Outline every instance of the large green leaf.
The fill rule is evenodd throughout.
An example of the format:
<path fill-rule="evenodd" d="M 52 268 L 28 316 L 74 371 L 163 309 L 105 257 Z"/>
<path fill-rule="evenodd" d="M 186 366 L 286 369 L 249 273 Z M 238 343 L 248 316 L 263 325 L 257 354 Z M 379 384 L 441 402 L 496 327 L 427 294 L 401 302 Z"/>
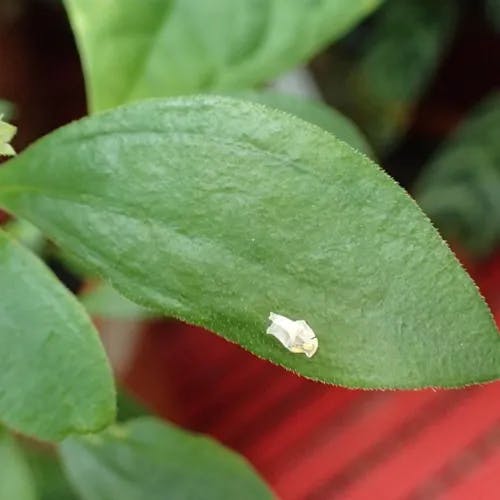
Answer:
<path fill-rule="evenodd" d="M 62 457 L 70 479 L 82 497 L 87 500 L 102 500 L 115 499 L 126 500 L 201 499 L 271 499 L 273 495 L 249 464 L 242 458 L 209 438 L 191 434 L 171 425 L 152 418 L 140 418 L 123 425 L 113 427 L 99 435 L 69 439 L 61 445 Z"/>
<path fill-rule="evenodd" d="M 494 379 L 500 375 L 500 342 L 487 307 L 443 241 L 409 196 L 364 155 L 317 127 L 292 116 L 258 105 L 233 99 L 201 96 L 139 103 L 74 123 L 48 136 L 0 169 L 0 205 L 32 221 L 61 245 L 105 277 L 125 296 L 150 308 L 211 329 L 263 357 L 313 379 L 356 387 L 454 386 Z M 312 359 L 287 351 L 276 339 L 265 333 L 270 311 L 296 319 L 305 319 L 317 333 L 320 348 Z"/>
<path fill-rule="evenodd" d="M 319 126 L 349 144 L 356 149 L 369 155 L 373 154 L 370 147 L 361 133 L 354 123 L 334 109 L 321 102 L 296 96 L 269 91 L 257 92 L 247 91 L 245 92 L 234 93 L 235 97 L 242 98 L 293 114 L 304 120 Z"/>
<path fill-rule="evenodd" d="M 343 0 L 200 0 L 138 0 L 65 0 L 82 56 L 87 83 L 90 107 L 94 110 L 113 107 L 140 98 L 194 93 L 204 90 L 233 90 L 257 84 L 306 59 L 328 42 L 342 35 L 379 4 L 381 0 L 357 0 L 352 2 Z"/>
<path fill-rule="evenodd" d="M 17 446 L 14 440 L 4 429 L 0 428 L 0 500 L 35 500 L 37 497 L 35 489 L 35 482 L 29 467 L 24 458 L 21 451 Z"/>
<path fill-rule="evenodd" d="M 459 128 L 427 167 L 416 188 L 416 195 L 421 205 L 448 238 L 457 241 L 474 254 L 483 255 L 492 251 L 500 241 L 500 143 L 499 139 L 500 121 L 500 93 L 496 93 L 485 100 Z"/>
<path fill-rule="evenodd" d="M 76 299 L 62 286 L 38 258 L 0 231 L 0 351 L 2 355 L 2 364 L 0 372 L 0 420 L 19 431 L 45 439 L 60 439 L 71 433 L 81 433 L 99 430 L 113 421 L 115 408 L 113 383 L 105 355 L 93 326 Z"/>

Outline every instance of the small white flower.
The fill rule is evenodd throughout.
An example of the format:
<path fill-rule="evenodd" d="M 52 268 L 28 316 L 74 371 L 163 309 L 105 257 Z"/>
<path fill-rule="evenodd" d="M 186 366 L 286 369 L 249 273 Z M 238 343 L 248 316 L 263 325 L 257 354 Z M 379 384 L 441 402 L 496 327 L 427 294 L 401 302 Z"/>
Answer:
<path fill-rule="evenodd" d="M 0 156 L 14 156 L 16 153 L 12 147 L 9 143 L 15 135 L 17 128 L 7 123 L 2 121 L 3 115 L 0 115 Z"/>
<path fill-rule="evenodd" d="M 267 328 L 266 333 L 274 336 L 290 351 L 294 353 L 302 353 L 310 358 L 315 354 L 318 348 L 318 340 L 314 332 L 308 324 L 303 320 L 292 320 L 284 316 L 271 312 L 269 318 L 271 325 Z"/>

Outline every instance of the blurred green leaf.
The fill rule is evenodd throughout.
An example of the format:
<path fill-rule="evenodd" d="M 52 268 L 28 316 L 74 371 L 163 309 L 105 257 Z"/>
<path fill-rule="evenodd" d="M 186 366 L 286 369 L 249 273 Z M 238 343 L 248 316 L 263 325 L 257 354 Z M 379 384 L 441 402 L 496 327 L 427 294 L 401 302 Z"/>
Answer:
<path fill-rule="evenodd" d="M 9 238 L 4 231 L 0 231 L 0 351 L 2 355 L 2 369 L 0 373 L 0 419 L 9 426 L 28 435 L 33 435 L 43 439 L 57 440 L 71 433 L 88 432 L 98 430 L 112 422 L 114 415 L 114 400 L 113 383 L 105 355 L 93 326 L 76 300 L 57 280 L 43 263 L 29 251 Z"/>
<path fill-rule="evenodd" d="M 105 500 L 114 499 L 127 500 L 200 499 L 208 500 L 231 499 L 271 499 L 273 495 L 246 460 L 209 438 L 191 434 L 172 425 L 152 418 L 140 418 L 123 425 L 113 427 L 98 435 L 68 439 L 61 446 L 62 457 L 70 479 L 84 500 Z"/>
<path fill-rule="evenodd" d="M 3 119 L 7 121 L 11 119 L 13 115 L 14 109 L 14 107 L 10 102 L 0 99 L 0 116 L 3 116 Z"/>
<path fill-rule="evenodd" d="M 87 279 L 99 279 L 99 276 L 95 273 L 94 269 L 92 269 L 74 255 L 57 246 L 53 246 L 52 248 L 49 248 L 49 255 L 59 261 L 60 261 L 63 266 L 76 276 Z"/>
<path fill-rule="evenodd" d="M 117 319 L 144 319 L 161 315 L 153 312 L 129 300 L 123 296 L 110 285 L 106 283 L 102 282 L 90 291 L 81 295 L 80 300 L 90 315 L 94 317 L 99 317 Z"/>
<path fill-rule="evenodd" d="M 500 0 L 486 0 L 487 15 L 491 22 L 496 27 L 497 31 L 500 31 Z"/>
<path fill-rule="evenodd" d="M 8 222 L 3 228 L 6 232 L 33 252 L 37 254 L 41 252 L 45 242 L 44 236 L 38 228 L 26 221 L 21 219 L 17 219 Z"/>
<path fill-rule="evenodd" d="M 247 91 L 233 94 L 235 97 L 244 98 L 250 101 L 260 103 L 273 108 L 281 110 L 299 117 L 304 120 L 319 126 L 349 144 L 356 149 L 370 156 L 373 156 L 372 150 L 355 124 L 339 112 L 323 103 L 305 98 L 268 91 L 260 92 Z"/>
<path fill-rule="evenodd" d="M 151 413 L 147 408 L 134 397 L 129 393 L 122 388 L 121 387 L 117 394 L 117 406 L 118 412 L 117 419 L 120 423 L 130 419 L 145 416 Z"/>
<path fill-rule="evenodd" d="M 32 446 L 24 446 L 24 452 L 27 461 L 33 474 L 34 481 L 36 485 L 37 496 L 38 500 L 76 500 L 79 498 L 73 490 L 63 470 L 58 455 L 52 450 L 38 449 Z"/>
<path fill-rule="evenodd" d="M 0 428 L 0 500 L 33 500 L 37 499 L 35 485 L 32 473 L 21 451 L 18 447 L 13 438 L 4 429 Z"/>
<path fill-rule="evenodd" d="M 370 38 L 370 49 L 363 58 L 360 65 L 359 78 L 369 85 L 369 91 L 376 97 L 388 102 L 410 103 L 421 90 L 425 83 L 432 74 L 444 46 L 444 42 L 449 38 L 455 25 L 457 15 L 456 2 L 446 0 L 437 2 L 433 0 L 408 0 L 404 2 L 397 0 L 390 0 L 384 5 L 376 19 L 376 24 Z"/>
<path fill-rule="evenodd" d="M 353 3 L 342 0 L 218 0 L 203 2 L 196 0 L 111 0 L 104 2 L 99 0 L 65 0 L 80 49 L 85 70 L 90 108 L 96 111 L 143 98 L 195 93 L 205 90 L 232 90 L 249 87 L 262 82 L 305 60 L 329 42 L 341 36 L 375 8 L 382 0 L 357 0 Z"/>
<path fill-rule="evenodd" d="M 416 196 L 421 206 L 450 240 L 457 241 L 474 254 L 481 256 L 491 252 L 500 242 L 500 143 L 499 139 L 500 121 L 500 93 L 496 93 L 484 101 L 460 127 L 426 168 L 416 188 Z"/>
<path fill-rule="evenodd" d="M 42 446 L 30 441 L 24 443 L 23 450 L 25 458 L 33 475 L 33 480 L 36 486 L 37 496 L 37 500 L 76 500 L 79 498 L 71 485 L 63 468 L 61 462 L 59 455 L 52 447 Z M 145 415 L 146 411 L 140 404 L 122 390 L 118 390 L 117 396 L 118 420 L 120 421 Z M 17 500 L 17 497 L 10 497 L 5 500 Z M 0 500 L 4 499 L 0 494 Z"/>
<path fill-rule="evenodd" d="M 35 223 L 56 242 L 95 269 L 127 297 L 154 310 L 205 327 L 267 359 L 313 379 L 355 387 L 393 387 L 456 386 L 498 378 L 500 371 L 500 340 L 490 314 L 472 282 L 411 198 L 370 160 L 327 132 L 295 117 L 252 103 L 227 98 L 199 97 L 146 101 L 73 123 L 44 138 L 0 169 L 0 204 Z M 275 338 L 265 333 L 270 311 L 307 321 L 317 334 L 320 348 L 312 359 L 287 351 Z"/>
<path fill-rule="evenodd" d="M 378 150 L 387 149 L 405 132 L 410 121 L 415 104 L 433 76 L 439 62 L 449 43 L 455 30 L 459 7 L 455 0 L 387 0 L 374 17 L 374 24 L 364 43 L 364 50 L 360 60 L 355 60 L 349 78 L 337 79 L 333 84 L 338 87 L 338 92 L 344 95 L 339 99 L 345 101 L 343 106 L 367 134 L 370 142 Z"/>

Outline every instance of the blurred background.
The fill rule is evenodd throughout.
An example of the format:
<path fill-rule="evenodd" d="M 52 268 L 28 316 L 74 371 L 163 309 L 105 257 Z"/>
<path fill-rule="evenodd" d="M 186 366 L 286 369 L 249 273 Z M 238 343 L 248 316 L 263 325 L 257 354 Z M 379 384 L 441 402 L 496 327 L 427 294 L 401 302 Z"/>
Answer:
<path fill-rule="evenodd" d="M 88 297 L 87 306 L 93 312 L 125 394 L 132 395 L 143 408 L 194 430 L 208 433 L 247 456 L 282 499 L 500 498 L 500 384 L 453 391 L 365 392 L 325 386 L 304 380 L 258 359 L 210 333 L 172 320 L 159 319 L 102 288 Z M 353 120 L 366 136 L 379 164 L 415 197 L 440 230 L 480 288 L 500 325 L 500 60 L 500 2 L 496 0 L 387 0 L 383 6 L 345 37 L 313 58 L 309 63 L 270 83 L 274 89 L 324 101 Z M 19 151 L 47 132 L 86 114 L 85 92 L 79 57 L 62 4 L 57 0 L 0 0 L 0 111 L 20 128 L 14 144 Z M 71 290 L 82 295 L 100 285 L 28 226 L 16 225 L 11 230 L 38 251 Z M 31 443 L 26 444 L 43 499 L 74 498 L 50 449 Z M 124 394 L 122 408 L 124 414 L 140 411 Z M 1 224 L 13 223 L 0 213 Z"/>

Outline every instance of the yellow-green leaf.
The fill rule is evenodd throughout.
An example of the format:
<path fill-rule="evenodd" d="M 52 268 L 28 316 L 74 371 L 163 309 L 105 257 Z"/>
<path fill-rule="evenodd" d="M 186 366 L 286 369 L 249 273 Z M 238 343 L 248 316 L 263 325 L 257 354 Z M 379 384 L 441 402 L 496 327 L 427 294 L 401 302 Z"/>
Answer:
<path fill-rule="evenodd" d="M 17 130 L 14 126 L 2 121 L 2 115 L 0 115 L 0 156 L 14 156 L 16 153 L 12 146 L 9 144 L 15 134 Z"/>

